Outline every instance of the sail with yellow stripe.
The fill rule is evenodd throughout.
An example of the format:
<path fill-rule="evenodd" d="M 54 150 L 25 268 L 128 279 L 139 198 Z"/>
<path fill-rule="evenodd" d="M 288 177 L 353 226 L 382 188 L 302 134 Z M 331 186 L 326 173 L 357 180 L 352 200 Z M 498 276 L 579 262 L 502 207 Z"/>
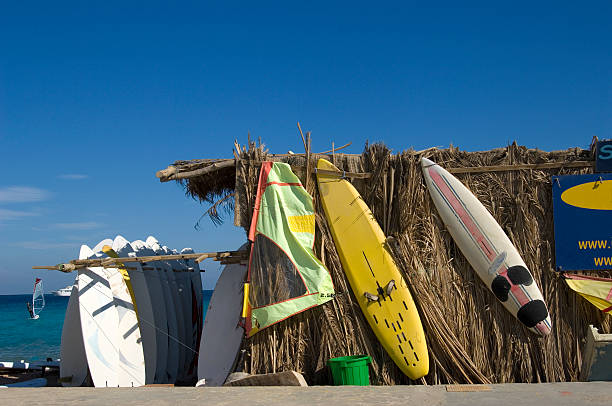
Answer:
<path fill-rule="evenodd" d="M 571 289 L 575 291 L 599 309 L 605 313 L 610 313 L 612 310 L 612 279 L 573 274 L 564 275 L 566 282 Z"/>
<path fill-rule="evenodd" d="M 261 166 L 254 212 L 249 233 L 249 239 L 252 244 L 248 272 L 248 280 L 245 289 L 245 305 L 243 311 L 247 336 L 251 336 L 260 330 L 303 311 L 331 300 L 334 295 L 334 288 L 329 272 L 315 255 L 313 249 L 315 237 L 315 215 L 312 199 L 288 164 L 275 162 L 264 162 Z"/>

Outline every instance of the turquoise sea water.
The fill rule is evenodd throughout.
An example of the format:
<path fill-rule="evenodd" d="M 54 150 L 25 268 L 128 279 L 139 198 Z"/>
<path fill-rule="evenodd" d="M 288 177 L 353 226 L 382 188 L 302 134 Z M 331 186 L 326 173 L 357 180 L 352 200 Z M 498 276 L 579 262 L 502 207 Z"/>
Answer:
<path fill-rule="evenodd" d="M 55 359 L 59 358 L 62 327 L 65 313 L 69 298 L 45 295 L 46 305 L 39 319 L 34 320 L 30 319 L 25 303 L 32 300 L 32 295 L 0 295 L 0 361 L 44 360 L 48 357 Z M 212 294 L 212 290 L 204 290 L 203 295 L 203 306 L 205 314 Z"/>

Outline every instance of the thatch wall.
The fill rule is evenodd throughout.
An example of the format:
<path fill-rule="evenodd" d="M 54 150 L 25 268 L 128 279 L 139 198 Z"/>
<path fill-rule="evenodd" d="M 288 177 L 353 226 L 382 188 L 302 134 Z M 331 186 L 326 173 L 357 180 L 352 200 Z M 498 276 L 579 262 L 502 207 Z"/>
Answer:
<path fill-rule="evenodd" d="M 549 337 L 539 337 L 528 331 L 508 313 L 475 274 L 455 244 L 439 218 L 423 181 L 419 160 L 423 155 L 447 168 L 475 167 L 550 162 L 566 163 L 593 159 L 590 151 L 578 149 L 549 153 L 512 145 L 505 148 L 482 152 L 465 152 L 455 148 L 393 154 L 382 144 L 367 145 L 362 155 L 335 155 L 336 166 L 347 171 L 372 173 L 371 178 L 352 181 L 389 238 L 393 255 L 411 289 L 423 322 L 430 352 L 430 374 L 419 382 L 428 384 L 451 383 L 547 382 L 577 380 L 580 372 L 582 350 L 588 325 L 593 324 L 609 333 L 612 327 L 611 319 L 570 290 L 554 270 L 554 247 L 551 175 L 589 173 L 593 168 L 526 170 L 456 174 L 492 213 L 518 249 L 543 293 L 551 314 L 553 329 Z M 314 175 L 306 183 L 304 156 L 272 156 L 251 142 L 247 147 L 237 148 L 235 167 L 224 168 L 226 182 L 222 186 L 216 177 L 214 187 L 208 188 L 203 180 L 190 179 L 185 182 L 187 192 L 204 200 L 211 200 L 212 195 L 235 192 L 235 223 L 248 230 L 252 213 L 260 162 L 267 159 L 280 160 L 291 163 L 315 200 L 317 232 L 315 250 L 330 271 L 338 294 L 334 301 L 305 312 L 260 332 L 246 342 L 245 371 L 255 373 L 275 372 L 290 369 L 302 372 L 310 384 L 329 382 L 325 366 L 326 360 L 336 356 L 367 353 L 373 357 L 371 375 L 373 384 L 406 384 L 413 383 L 403 375 L 386 354 L 365 320 L 345 278 L 318 195 Z M 227 181 L 230 171 L 235 175 L 234 184 Z M 318 156 L 311 156 L 311 166 Z"/>

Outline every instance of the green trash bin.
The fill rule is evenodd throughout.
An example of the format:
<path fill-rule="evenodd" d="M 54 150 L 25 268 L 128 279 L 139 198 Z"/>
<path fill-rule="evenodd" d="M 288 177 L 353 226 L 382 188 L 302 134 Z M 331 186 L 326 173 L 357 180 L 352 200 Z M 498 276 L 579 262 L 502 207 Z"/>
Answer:
<path fill-rule="evenodd" d="M 347 385 L 368 386 L 370 385 L 369 374 L 369 368 L 368 366 L 372 360 L 370 356 L 364 355 L 353 355 L 329 359 L 327 363 L 331 370 L 333 379 L 334 385 Z"/>

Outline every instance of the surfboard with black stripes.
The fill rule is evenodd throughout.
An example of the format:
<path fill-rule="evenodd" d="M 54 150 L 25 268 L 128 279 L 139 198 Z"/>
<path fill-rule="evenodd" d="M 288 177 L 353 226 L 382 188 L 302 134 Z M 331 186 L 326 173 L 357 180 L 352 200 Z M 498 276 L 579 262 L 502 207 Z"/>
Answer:
<path fill-rule="evenodd" d="M 453 175 L 429 159 L 422 158 L 421 163 L 425 181 L 435 206 L 443 222 L 459 248 L 480 278 L 509 312 L 531 331 L 541 335 L 548 335 L 552 327 L 549 313 L 541 292 L 521 256 L 501 227 L 480 201 Z"/>

